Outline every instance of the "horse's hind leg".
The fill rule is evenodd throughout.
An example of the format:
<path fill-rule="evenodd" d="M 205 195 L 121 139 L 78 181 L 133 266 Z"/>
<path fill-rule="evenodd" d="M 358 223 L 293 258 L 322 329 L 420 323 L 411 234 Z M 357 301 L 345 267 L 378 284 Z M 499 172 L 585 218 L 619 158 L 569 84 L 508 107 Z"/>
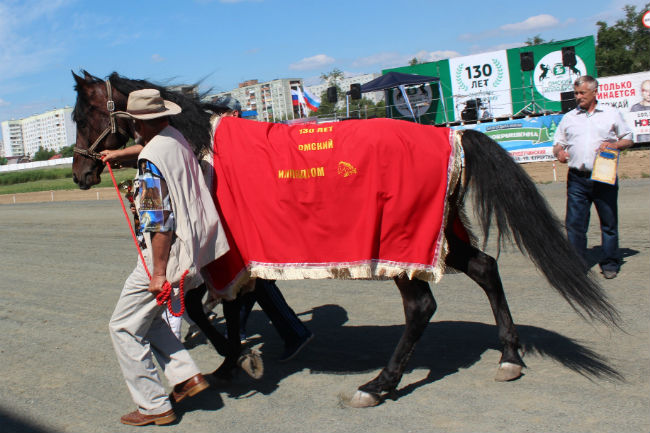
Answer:
<path fill-rule="evenodd" d="M 490 302 L 498 329 L 499 338 L 504 347 L 495 380 L 500 381 L 508 381 L 520 378 L 522 369 L 525 365 L 519 354 L 520 345 L 518 335 L 515 328 L 499 275 L 497 263 L 495 259 L 467 243 L 460 240 L 454 236 L 448 234 L 449 250 L 445 261 L 448 265 L 463 272 L 483 288 Z"/>
<path fill-rule="evenodd" d="M 367 407 L 374 406 L 380 403 L 385 395 L 395 390 L 401 379 L 407 363 L 413 351 L 415 345 L 420 338 L 436 309 L 436 304 L 430 289 L 428 283 L 417 279 L 411 280 L 404 278 L 396 278 L 395 281 L 402 296 L 406 322 L 404 331 L 395 350 L 392 355 L 388 364 L 376 378 L 358 388 L 353 397 L 346 402 L 349 406 L 358 407 Z"/>

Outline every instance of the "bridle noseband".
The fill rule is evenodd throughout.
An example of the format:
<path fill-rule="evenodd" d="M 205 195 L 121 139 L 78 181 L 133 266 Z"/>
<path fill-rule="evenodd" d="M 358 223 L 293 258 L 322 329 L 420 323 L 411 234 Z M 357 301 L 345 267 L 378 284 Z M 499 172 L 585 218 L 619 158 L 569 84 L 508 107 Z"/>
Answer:
<path fill-rule="evenodd" d="M 95 151 L 95 148 L 110 134 L 114 134 L 118 133 L 128 138 L 128 132 L 123 129 L 118 125 L 116 120 L 115 105 L 112 94 L 112 87 L 109 79 L 105 81 L 107 92 L 108 99 L 106 104 L 109 116 L 110 125 L 106 128 L 104 130 L 88 149 L 80 149 L 76 147 L 72 150 L 76 153 L 89 158 L 97 160 L 101 160 L 101 153 Z"/>

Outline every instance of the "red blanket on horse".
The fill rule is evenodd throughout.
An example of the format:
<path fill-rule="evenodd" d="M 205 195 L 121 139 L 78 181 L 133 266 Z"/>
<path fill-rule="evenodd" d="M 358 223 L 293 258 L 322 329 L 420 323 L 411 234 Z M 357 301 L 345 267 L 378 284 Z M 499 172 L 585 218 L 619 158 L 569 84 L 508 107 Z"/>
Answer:
<path fill-rule="evenodd" d="M 449 178 L 457 178 L 459 166 L 455 153 L 450 130 L 389 119 L 351 120 L 338 123 L 289 125 L 223 118 L 216 130 L 214 140 L 214 189 L 216 202 L 229 238 L 230 251 L 210 266 L 208 281 L 218 295 L 224 296 L 253 277 L 269 279 L 336 278 L 389 278 L 401 274 L 436 282 L 442 275 L 445 244 L 442 228 L 445 221 Z"/>

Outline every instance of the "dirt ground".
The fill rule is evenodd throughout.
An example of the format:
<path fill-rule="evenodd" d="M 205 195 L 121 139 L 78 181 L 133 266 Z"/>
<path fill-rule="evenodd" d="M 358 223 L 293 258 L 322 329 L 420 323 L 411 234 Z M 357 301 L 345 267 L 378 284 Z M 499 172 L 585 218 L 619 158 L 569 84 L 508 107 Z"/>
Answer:
<path fill-rule="evenodd" d="M 338 394 L 351 392 L 380 372 L 403 330 L 403 306 L 393 282 L 318 280 L 277 282 L 285 297 L 316 337 L 291 363 L 279 363 L 283 343 L 263 312 L 256 306 L 248 323 L 249 345 L 262 350 L 266 375 L 257 382 L 242 376 L 230 385 L 217 385 L 176 406 L 179 422 L 163 429 L 167 432 L 441 432 L 450 433 L 493 432 L 649 432 L 650 424 L 650 179 L 622 179 L 619 198 L 622 270 L 617 279 L 604 280 L 594 267 L 594 276 L 622 315 L 622 330 L 582 320 L 548 284 L 525 257 L 511 249 L 501 252 L 498 265 L 511 310 L 526 351 L 524 376 L 515 382 L 500 383 L 493 380 L 501 352 L 495 325 L 485 294 L 464 275 L 448 275 L 432 288 L 439 307 L 411 358 L 395 397 L 372 409 L 344 409 L 339 403 Z M 137 428 L 120 425 L 118 417 L 135 409 L 124 382 L 108 334 L 108 322 L 123 283 L 138 259 L 118 204 L 93 197 L 84 201 L 0 204 L 0 356 L 0 433 L 96 433 L 135 432 Z M 203 373 L 213 371 L 222 360 L 208 344 L 201 340 L 187 347 Z M 538 186 L 559 217 L 564 217 L 566 186 L 560 181 Z M 598 218 L 592 217 L 588 246 L 593 259 L 599 254 Z M 488 244 L 488 253 L 496 257 L 494 242 Z M 160 431 L 159 427 L 142 427 L 142 431 Z M 647 170 L 647 152 L 641 162 Z"/>
<path fill-rule="evenodd" d="M 56 202 L 61 201 L 111 200 L 116 199 L 116 193 L 114 188 L 93 188 L 86 191 L 76 189 L 56 191 L 45 191 L 41 192 L 0 195 L 0 204 L 27 203 L 52 201 Z M 650 177 L 650 150 L 644 149 L 624 152 L 621 156 L 619 164 L 619 179 L 637 179 Z M 523 164 L 524 168 L 536 183 L 566 182 L 567 165 L 556 162 L 535 162 Z"/>
<path fill-rule="evenodd" d="M 641 150 L 632 150 L 622 153 L 619 162 L 618 172 L 620 179 L 637 179 L 650 177 L 650 150 L 643 149 Z M 556 181 L 561 182 L 566 182 L 567 172 L 568 168 L 566 164 L 562 164 L 556 161 L 551 162 L 536 162 L 523 164 L 524 168 L 531 177 L 538 183 L 548 183 Z"/>

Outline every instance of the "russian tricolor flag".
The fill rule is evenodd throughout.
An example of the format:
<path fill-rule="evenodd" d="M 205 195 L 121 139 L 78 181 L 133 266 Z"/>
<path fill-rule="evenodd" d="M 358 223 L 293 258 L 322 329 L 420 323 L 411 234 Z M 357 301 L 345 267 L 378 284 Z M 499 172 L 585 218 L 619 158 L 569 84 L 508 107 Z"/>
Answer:
<path fill-rule="evenodd" d="M 291 90 L 292 105 L 295 106 L 299 105 L 299 100 L 298 93 L 296 90 L 292 89 Z"/>
<path fill-rule="evenodd" d="M 305 102 L 310 111 L 317 111 L 319 107 L 321 102 L 320 98 L 317 97 L 312 94 L 307 90 L 305 89 L 303 92 Z"/>

